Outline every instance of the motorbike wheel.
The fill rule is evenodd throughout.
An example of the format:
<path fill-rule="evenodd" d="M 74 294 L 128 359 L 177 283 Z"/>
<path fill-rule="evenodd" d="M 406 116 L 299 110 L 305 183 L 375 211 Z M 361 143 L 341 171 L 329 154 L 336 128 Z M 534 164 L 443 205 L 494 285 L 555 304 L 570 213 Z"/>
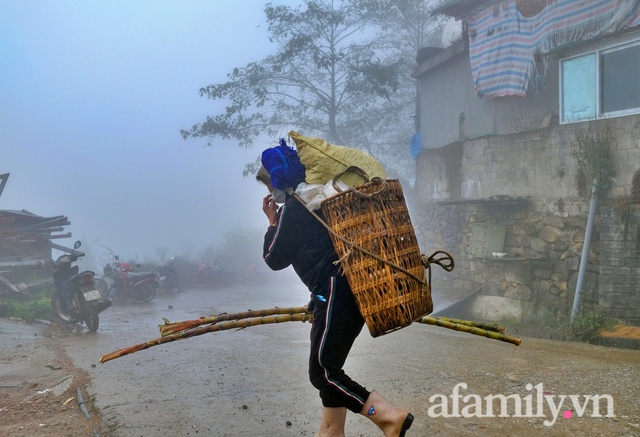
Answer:
<path fill-rule="evenodd" d="M 73 314 L 68 310 L 63 310 L 62 304 L 59 295 L 56 293 L 54 293 L 51 299 L 52 310 L 58 318 L 67 323 L 73 324 L 81 321 L 81 319 Z"/>
<path fill-rule="evenodd" d="M 115 282 L 110 285 L 108 290 L 107 292 L 108 300 L 114 301 L 122 296 L 120 289 L 116 283 Z"/>
<path fill-rule="evenodd" d="M 167 289 L 169 293 L 170 294 L 175 295 L 179 293 L 180 293 L 180 289 L 173 279 L 169 279 L 166 284 L 167 285 Z"/>
<path fill-rule="evenodd" d="M 99 325 L 99 316 L 97 308 L 82 298 L 77 297 L 75 298 L 79 300 L 79 304 L 83 314 L 84 318 L 84 322 L 90 332 L 97 332 Z"/>
<path fill-rule="evenodd" d="M 137 291 L 136 296 L 137 300 L 144 302 L 148 302 L 152 301 L 155 296 L 156 292 L 156 286 L 152 284 L 148 283 L 141 286 Z"/>
<path fill-rule="evenodd" d="M 109 300 L 109 287 L 107 283 L 104 279 L 100 278 L 94 278 L 94 284 L 96 289 L 100 292 L 101 298 L 103 300 Z"/>

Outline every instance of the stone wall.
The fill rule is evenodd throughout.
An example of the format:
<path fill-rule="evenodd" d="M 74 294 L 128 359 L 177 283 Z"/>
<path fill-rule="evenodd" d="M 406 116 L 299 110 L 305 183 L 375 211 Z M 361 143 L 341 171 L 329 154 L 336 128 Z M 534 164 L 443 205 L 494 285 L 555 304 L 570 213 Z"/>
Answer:
<path fill-rule="evenodd" d="M 507 314 L 511 315 L 524 322 L 541 317 L 550 317 L 554 320 L 560 320 L 570 313 L 586 226 L 586 217 L 560 217 L 555 213 L 536 209 L 536 203 L 528 200 L 513 204 L 489 201 L 481 204 L 457 204 L 435 203 L 426 208 L 414 219 L 416 232 L 421 238 L 420 246 L 427 254 L 439 249 L 450 252 L 456 261 L 456 267 L 451 274 L 435 269 L 433 277 L 433 288 L 448 287 L 473 289 L 482 285 L 482 295 L 495 297 L 491 301 L 500 303 Z M 505 258 L 494 258 L 490 252 L 481 256 L 469 252 L 473 244 L 473 227 L 478 224 L 503 226 L 505 230 L 504 243 L 499 251 L 508 254 Z M 599 231 L 594 233 L 591 249 L 592 258 L 596 261 L 598 250 Z M 597 283 L 597 274 L 590 273 L 587 282 L 592 289 Z M 589 271 L 596 268 L 590 265 Z"/>
<path fill-rule="evenodd" d="M 640 246 L 636 247 L 638 229 L 622 232 L 610 207 L 615 197 L 629 193 L 632 175 L 640 166 L 640 116 L 631 116 L 588 124 L 556 126 L 520 134 L 486 137 L 453 144 L 441 149 L 423 151 L 419 158 L 412 219 L 424 254 L 443 249 L 453 254 L 457 268 L 451 273 L 434 270 L 434 287 L 483 288 L 475 307 L 479 315 L 487 315 L 486 307 L 492 307 L 490 314 L 496 318 L 505 317 L 536 323 L 543 319 L 565 320 L 571 312 L 585 233 L 590 199 L 579 198 L 576 186 L 576 167 L 569 149 L 578 129 L 610 128 L 616 137 L 611 146 L 614 155 L 616 175 L 608 197 L 600 199 L 588 260 L 582 298 L 583 307 L 596 304 L 610 317 L 640 325 Z M 504 239 L 496 243 L 507 256 L 502 259 L 494 258 L 490 252 L 482 252 L 474 232 L 480 225 L 504 229 Z"/>

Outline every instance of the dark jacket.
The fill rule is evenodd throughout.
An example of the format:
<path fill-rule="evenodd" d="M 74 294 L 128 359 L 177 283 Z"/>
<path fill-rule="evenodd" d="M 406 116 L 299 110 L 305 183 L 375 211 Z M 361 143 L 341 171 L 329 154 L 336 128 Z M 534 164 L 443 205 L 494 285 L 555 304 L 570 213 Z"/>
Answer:
<path fill-rule="evenodd" d="M 277 225 L 269 227 L 264 237 L 263 256 L 268 266 L 273 270 L 281 270 L 291 265 L 300 278 L 312 293 L 323 293 L 323 287 L 327 287 L 330 276 L 339 275 L 339 267 L 333 263 L 338 259 L 327 229 L 307 209 L 302 203 L 293 197 L 288 197 L 284 205 L 279 209 Z"/>

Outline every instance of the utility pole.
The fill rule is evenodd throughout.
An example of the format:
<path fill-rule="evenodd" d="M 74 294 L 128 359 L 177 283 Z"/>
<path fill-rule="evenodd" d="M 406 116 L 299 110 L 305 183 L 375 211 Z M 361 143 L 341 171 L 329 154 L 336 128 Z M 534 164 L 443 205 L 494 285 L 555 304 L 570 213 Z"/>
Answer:
<path fill-rule="evenodd" d="M 595 180 L 592 187 L 592 192 L 584 241 L 580 262 L 576 287 L 570 321 L 573 322 L 579 312 L 581 303 L 581 296 L 587 264 L 593 230 L 598 198 L 596 184 Z"/>

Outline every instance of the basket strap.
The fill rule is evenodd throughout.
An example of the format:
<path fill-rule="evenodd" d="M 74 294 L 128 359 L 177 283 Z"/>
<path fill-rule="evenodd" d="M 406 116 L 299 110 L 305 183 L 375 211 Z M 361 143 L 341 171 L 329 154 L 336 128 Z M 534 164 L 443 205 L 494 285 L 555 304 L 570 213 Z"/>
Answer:
<path fill-rule="evenodd" d="M 358 174 L 364 178 L 366 183 L 370 181 L 368 174 L 362 169 L 356 166 L 350 166 L 335 176 L 332 181 L 333 188 L 340 193 L 344 191 L 336 184 L 342 176 L 348 172 L 351 171 Z M 353 187 L 350 187 L 347 191 L 351 192 L 355 195 L 359 197 L 369 199 L 388 189 L 388 185 L 386 181 L 378 177 L 374 177 L 374 178 L 370 180 L 375 180 L 381 183 L 381 188 L 377 191 L 370 193 L 364 193 Z"/>
<path fill-rule="evenodd" d="M 383 192 L 388 191 L 388 185 L 386 180 L 376 177 L 370 181 L 376 181 L 381 182 L 381 188 L 375 192 L 369 193 L 364 193 L 360 191 L 356 188 L 352 187 L 348 190 L 358 197 L 362 198 L 369 199 Z"/>
<path fill-rule="evenodd" d="M 428 283 L 402 267 L 398 266 L 379 256 L 355 244 L 333 231 L 329 225 L 317 214 L 313 211 L 307 208 L 311 213 L 328 231 L 331 235 L 342 241 L 351 247 L 356 249 L 395 269 L 404 273 L 423 285 L 428 285 Z M 306 207 L 305 201 L 293 192 L 293 196 Z"/>
<path fill-rule="evenodd" d="M 431 264 L 435 264 L 438 265 L 448 272 L 451 272 L 454 268 L 455 263 L 453 257 L 448 253 L 442 250 L 438 250 L 428 257 L 423 254 L 421 255 L 423 264 L 428 272 L 428 284 L 431 288 Z M 438 255 L 443 255 L 439 257 Z"/>

